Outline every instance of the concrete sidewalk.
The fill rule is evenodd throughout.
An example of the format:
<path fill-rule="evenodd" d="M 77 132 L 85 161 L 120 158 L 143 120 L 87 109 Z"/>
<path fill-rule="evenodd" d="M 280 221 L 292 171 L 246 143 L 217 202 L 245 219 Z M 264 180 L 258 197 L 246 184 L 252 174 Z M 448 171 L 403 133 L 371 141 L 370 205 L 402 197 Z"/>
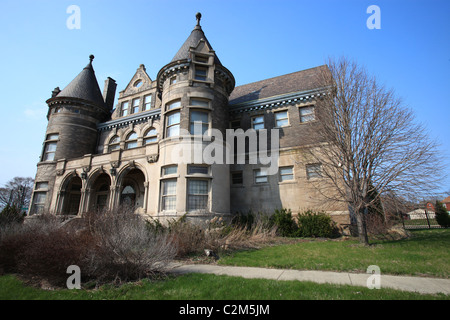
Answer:
<path fill-rule="evenodd" d="M 171 273 L 179 274 L 194 273 L 207 273 L 219 275 L 237 276 L 247 278 L 258 278 L 278 280 L 288 280 L 309 281 L 319 283 L 325 283 L 350 285 L 367 287 L 367 281 L 371 274 L 363 274 L 340 272 L 318 271 L 305 271 L 285 269 L 275 269 L 265 268 L 245 267 L 225 266 L 202 264 L 181 264 L 175 263 L 171 268 Z M 429 278 L 421 277 L 401 276 L 383 275 L 381 270 L 380 281 L 380 288 L 390 288 L 399 290 L 417 292 L 425 294 L 443 293 L 450 296 L 450 279 Z"/>

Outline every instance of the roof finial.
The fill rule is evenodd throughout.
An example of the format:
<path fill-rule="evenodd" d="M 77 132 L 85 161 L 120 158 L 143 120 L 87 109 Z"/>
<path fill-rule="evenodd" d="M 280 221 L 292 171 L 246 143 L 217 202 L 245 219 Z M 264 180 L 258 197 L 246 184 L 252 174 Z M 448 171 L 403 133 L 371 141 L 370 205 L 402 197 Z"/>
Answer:
<path fill-rule="evenodd" d="M 197 12 L 196 16 L 197 22 L 197 26 L 200 26 L 200 21 L 202 16 L 200 12 Z"/>
<path fill-rule="evenodd" d="M 91 54 L 89 57 L 90 61 L 91 64 L 94 58 L 94 55 Z"/>

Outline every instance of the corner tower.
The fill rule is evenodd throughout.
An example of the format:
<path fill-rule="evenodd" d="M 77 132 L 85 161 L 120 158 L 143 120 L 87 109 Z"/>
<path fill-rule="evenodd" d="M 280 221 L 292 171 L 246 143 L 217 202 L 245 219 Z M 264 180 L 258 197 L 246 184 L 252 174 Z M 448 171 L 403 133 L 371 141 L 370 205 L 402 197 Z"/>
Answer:
<path fill-rule="evenodd" d="M 160 145 L 161 180 L 160 216 L 186 214 L 189 216 L 209 216 L 213 214 L 226 214 L 230 212 L 229 195 L 229 167 L 224 162 L 216 163 L 206 163 L 200 154 L 211 140 L 203 139 L 208 136 L 208 129 L 217 129 L 225 136 L 225 130 L 229 127 L 228 104 L 229 97 L 235 86 L 235 81 L 231 72 L 223 66 L 204 33 L 200 24 L 201 14 L 196 14 L 197 23 L 190 35 L 170 62 L 160 70 L 157 76 L 157 86 L 158 94 L 161 100 L 161 122 L 163 127 L 162 138 Z M 187 144 L 192 152 L 186 158 L 187 150 L 183 147 L 182 155 L 176 150 L 180 150 L 180 144 Z M 191 147 L 194 140 L 200 140 L 201 149 Z"/>
<path fill-rule="evenodd" d="M 53 90 L 51 98 L 46 101 L 48 108 L 47 118 L 48 122 L 42 152 L 38 163 L 32 202 L 29 214 L 51 211 L 50 205 L 54 194 L 55 181 L 58 174 L 58 164 L 64 163 L 68 160 L 95 153 L 98 136 L 97 129 L 97 124 L 110 118 L 112 104 L 110 100 L 114 100 L 115 86 L 115 81 L 109 77 L 105 90 L 105 100 L 99 88 L 92 64 L 94 56 L 90 55 L 88 65 L 61 91 L 58 87 Z M 81 180 L 77 176 L 76 183 L 71 189 L 81 189 Z M 106 98 L 109 103 L 105 103 Z"/>

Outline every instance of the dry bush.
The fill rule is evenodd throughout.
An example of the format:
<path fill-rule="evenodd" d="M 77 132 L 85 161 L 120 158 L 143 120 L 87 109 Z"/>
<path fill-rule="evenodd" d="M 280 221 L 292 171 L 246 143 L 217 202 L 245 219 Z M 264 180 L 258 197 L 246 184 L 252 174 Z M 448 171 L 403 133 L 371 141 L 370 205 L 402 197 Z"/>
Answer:
<path fill-rule="evenodd" d="M 88 276 L 100 280 L 106 279 L 110 280 L 123 281 L 138 279 L 158 274 L 165 271 L 169 263 L 175 256 L 176 251 L 168 235 L 159 233 L 152 232 L 147 227 L 145 221 L 138 215 L 133 213 L 133 208 L 123 207 L 113 210 L 100 212 L 88 215 L 87 220 L 89 231 L 96 240 L 97 248 L 89 253 L 89 259 Z"/>
<path fill-rule="evenodd" d="M 170 238 L 177 250 L 176 258 L 185 258 L 191 255 L 203 254 L 205 249 L 211 250 L 217 253 L 223 251 L 251 248 L 256 248 L 265 243 L 272 241 L 276 236 L 276 227 L 268 225 L 267 220 L 261 219 L 255 219 L 249 224 L 238 224 L 223 221 L 222 218 L 216 217 L 206 222 L 206 226 L 192 223 L 183 218 L 170 222 L 167 227 L 163 227 L 155 221 L 151 221 L 152 228 L 169 235 Z"/>
<path fill-rule="evenodd" d="M 65 285 L 68 276 L 67 269 L 71 264 L 80 267 L 82 280 L 100 283 L 111 281 L 119 282 L 138 279 L 155 275 L 165 270 L 175 255 L 175 249 L 167 236 L 150 232 L 146 226 L 145 221 L 131 211 L 121 208 L 117 210 L 88 214 L 85 220 L 84 227 L 79 225 L 75 228 L 60 222 L 57 217 L 51 216 L 32 219 L 20 227 L 3 231 L 0 243 L 0 270 L 10 273 L 17 273 L 30 277 L 45 279 L 52 285 L 59 286 Z"/>

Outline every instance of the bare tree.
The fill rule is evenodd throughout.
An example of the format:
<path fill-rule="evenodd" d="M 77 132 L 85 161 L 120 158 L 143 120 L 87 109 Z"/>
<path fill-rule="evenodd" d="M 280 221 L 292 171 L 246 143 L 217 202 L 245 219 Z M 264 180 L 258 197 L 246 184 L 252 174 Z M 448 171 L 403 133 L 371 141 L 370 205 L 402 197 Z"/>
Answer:
<path fill-rule="evenodd" d="M 317 123 L 310 127 L 323 143 L 320 148 L 310 148 L 306 156 L 321 164 L 321 174 L 328 183 L 322 181 L 316 184 L 322 194 L 330 199 L 345 202 L 356 219 L 360 243 L 368 244 L 368 240 L 365 219 L 368 209 L 384 195 L 393 192 L 405 198 L 435 190 L 437 181 L 433 178 L 441 173 L 441 163 L 436 143 L 429 138 L 424 127 L 416 122 L 412 111 L 397 97 L 392 89 L 387 89 L 382 85 L 362 67 L 355 62 L 343 57 L 337 60 L 328 59 L 329 72 L 323 72 L 318 76 L 319 86 L 324 87 L 331 84 L 329 94 L 317 102 Z"/>
<path fill-rule="evenodd" d="M 27 207 L 31 197 L 31 193 L 33 188 L 34 180 L 30 177 L 15 177 L 7 182 L 4 187 L 0 188 L 0 207 L 8 206 Z"/>

